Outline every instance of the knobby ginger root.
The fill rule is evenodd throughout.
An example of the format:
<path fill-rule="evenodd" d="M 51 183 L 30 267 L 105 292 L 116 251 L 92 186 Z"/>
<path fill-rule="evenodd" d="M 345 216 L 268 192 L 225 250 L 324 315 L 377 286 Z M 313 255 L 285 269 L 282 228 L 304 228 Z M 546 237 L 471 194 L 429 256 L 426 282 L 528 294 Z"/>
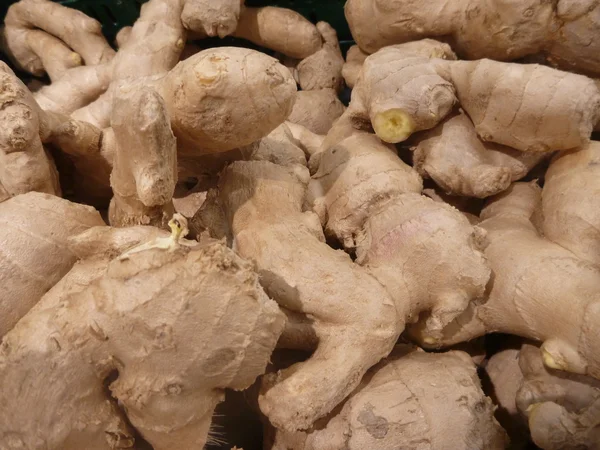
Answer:
<path fill-rule="evenodd" d="M 39 300 L 43 295 L 69 271 L 77 259 L 67 246 L 67 239 L 71 236 L 82 232 L 90 227 L 104 224 L 99 213 L 91 207 L 80 205 L 46 194 L 32 192 L 14 197 L 0 204 L 0 246 L 3 250 L 0 254 L 0 283 L 3 287 L 2 299 L 0 303 L 0 338 L 6 334 Z"/>
<path fill-rule="evenodd" d="M 597 203 L 600 189 L 597 185 L 597 181 L 600 174 L 600 142 L 592 141 L 587 147 L 564 152 L 558 155 L 551 163 L 546 173 L 544 187 L 542 193 L 542 210 L 543 214 L 542 229 L 545 237 L 571 251 L 580 258 L 595 264 L 600 264 L 600 217 Z"/>
<path fill-rule="evenodd" d="M 333 124 L 343 113 L 346 109 L 333 89 L 320 89 L 322 90 L 299 91 L 291 113 L 287 120 L 305 127 L 313 133 L 321 135 L 326 135 Z"/>
<path fill-rule="evenodd" d="M 244 0 L 186 0 L 181 15 L 181 20 L 185 28 L 193 32 L 199 33 L 209 37 L 218 36 L 222 38 L 231 34 L 236 30 L 238 23 L 244 4 Z"/>
<path fill-rule="evenodd" d="M 46 70 L 53 81 L 59 79 L 68 69 L 81 65 L 82 61 L 87 65 L 95 65 L 110 61 L 115 53 L 102 34 L 100 23 L 79 11 L 48 0 L 22 0 L 10 6 L 5 19 L 5 39 L 8 52 L 21 68 L 40 77 Z"/>
<path fill-rule="evenodd" d="M 277 382 L 260 397 L 260 409 L 277 428 L 293 431 L 312 426 L 315 420 L 326 415 L 356 387 L 367 370 L 390 352 L 403 327 L 399 324 L 394 305 L 384 288 L 363 269 L 353 263 L 349 256 L 341 251 L 332 249 L 325 243 L 318 217 L 313 212 L 302 212 L 309 175 L 307 169 L 299 165 L 285 168 L 266 161 L 234 162 L 225 169 L 219 182 L 220 199 L 234 236 L 233 246 L 240 255 L 254 261 L 266 292 L 286 309 L 310 315 L 319 343 L 317 349 L 309 359 L 279 373 Z"/>
<path fill-rule="evenodd" d="M 235 32 L 233 36 L 246 39 L 257 45 L 268 48 L 293 58 L 300 59 L 308 57 L 322 48 L 322 39 L 318 29 L 300 14 L 288 9 L 268 6 L 260 8 L 245 8 L 241 15 Z"/>
<path fill-rule="evenodd" d="M 361 69 L 365 60 L 369 55 L 363 52 L 357 45 L 352 45 L 349 49 L 346 56 L 346 60 L 342 68 L 342 75 L 346 84 L 349 88 L 353 88 L 355 85 Z"/>
<path fill-rule="evenodd" d="M 532 439 L 537 446 L 545 450 L 579 449 L 579 448 L 594 449 L 600 448 L 600 382 L 592 378 L 573 374 L 561 374 L 544 366 L 542 354 L 536 346 L 525 344 L 520 350 L 519 365 L 525 379 L 516 395 L 516 402 L 522 414 L 527 417 Z"/>
<path fill-rule="evenodd" d="M 284 323 L 284 317 L 275 303 L 265 295 L 251 266 L 220 243 L 212 241 L 194 246 L 185 245 L 174 238 L 166 238 L 169 247 L 151 245 L 140 251 L 131 250 L 108 263 L 96 278 L 83 285 L 71 284 L 49 292 L 33 310 L 4 338 L 0 351 L 0 370 L 3 382 L 0 400 L 5 407 L 0 414 L 0 446 L 8 448 L 49 449 L 99 449 L 134 446 L 133 439 L 119 406 L 123 407 L 128 420 L 154 449 L 201 448 L 205 445 L 214 407 L 223 397 L 223 388 L 244 389 L 264 370 Z M 14 394 L 25 378 L 29 389 L 17 398 Z M 130 235 L 131 228 L 114 232 Z M 233 319 L 222 321 L 224 311 Z"/>
<path fill-rule="evenodd" d="M 478 135 L 484 140 L 511 147 L 518 150 L 543 152 L 575 148 L 586 144 L 600 114 L 600 91 L 590 78 L 534 64 L 501 63 L 489 60 L 471 61 L 452 61 L 411 56 L 403 45 L 383 49 L 367 58 L 352 94 L 352 99 L 346 114 L 355 122 L 370 122 L 379 137 L 386 142 L 395 143 L 405 140 L 414 132 L 433 128 L 448 115 L 457 99 L 474 124 Z M 548 95 L 548 88 L 552 88 L 552 95 Z"/>
<path fill-rule="evenodd" d="M 600 74 L 600 44 L 593 37 L 600 29 L 600 3 L 596 0 L 575 1 L 571 0 L 561 0 L 549 2 L 537 0 L 496 0 L 480 2 L 437 0 L 425 3 L 417 1 L 393 0 L 389 1 L 375 0 L 349 0 L 345 6 L 345 14 L 355 41 L 366 53 L 373 53 L 383 47 L 429 37 L 442 37 L 449 38 L 453 46 L 460 55 L 469 59 L 489 58 L 506 61 L 540 53 L 546 54 L 550 62 L 568 70 L 576 70 Z"/>
<path fill-rule="evenodd" d="M 328 23 L 320 21 L 315 25 L 323 40 L 323 44 L 321 49 L 299 62 L 296 67 L 297 75 L 297 80 L 302 90 L 332 89 L 338 92 L 343 88 L 342 68 L 344 61 L 337 37 L 336 31 Z"/>
<path fill-rule="evenodd" d="M 41 116 L 42 112 L 25 86 L 5 63 L 0 62 L 0 133 L 0 201 L 4 200 L 9 197 L 33 191 L 37 191 L 51 194 L 60 195 L 60 189 L 57 172 L 54 163 L 42 145 L 42 139 L 49 131 L 44 120 Z"/>
<path fill-rule="evenodd" d="M 115 138 L 116 148 L 111 176 L 111 185 L 114 195 L 109 210 L 109 219 L 112 226 L 152 225 L 165 227 L 174 210 L 172 199 L 177 179 L 177 152 L 176 141 L 170 127 L 170 122 L 163 99 L 152 89 L 125 85 L 115 92 L 112 111 L 111 123 Z"/>
<path fill-rule="evenodd" d="M 326 450 L 380 450 L 418 448 L 429 448 L 439 450 L 504 449 L 508 441 L 505 433 L 493 417 L 494 407 L 491 401 L 482 391 L 475 367 L 468 354 L 456 350 L 441 354 L 430 354 L 420 351 L 413 351 L 404 355 L 396 354 L 370 370 L 340 409 L 322 421 L 311 431 L 292 433 L 270 428 L 266 431 L 270 441 L 265 448 L 272 450 Z M 265 377 L 264 385 L 270 380 Z"/>
<path fill-rule="evenodd" d="M 543 153 L 521 152 L 498 144 L 483 142 L 479 138 L 471 121 L 463 112 L 448 118 L 433 130 L 414 136 L 417 144 L 413 149 L 414 153 L 413 159 L 415 167 L 422 176 L 431 178 L 448 194 L 482 198 L 496 194 L 508 188 L 512 182 L 524 177 L 536 165 L 549 155 Z"/>
<path fill-rule="evenodd" d="M 514 183 L 511 188 L 498 196 L 482 212 L 480 226 L 486 230 L 489 243 L 484 253 L 494 274 L 494 280 L 485 303 L 471 307 L 444 329 L 442 337 L 434 337 L 423 331 L 421 324 L 411 333 L 426 346 L 445 346 L 464 341 L 493 332 L 510 333 L 542 342 L 544 364 L 548 367 L 600 378 L 600 358 L 597 351 L 600 341 L 599 323 L 600 319 L 600 274 L 597 267 L 578 258 L 568 250 L 540 236 L 530 219 L 540 207 L 541 195 L 540 189 L 533 183 Z"/>
<path fill-rule="evenodd" d="M 482 297 L 490 274 L 481 251 L 484 234 L 479 228 L 471 226 L 466 218 L 454 208 L 421 195 L 422 180 L 412 168 L 402 162 L 393 151 L 371 134 L 357 132 L 320 154 L 318 171 L 313 175 L 310 186 L 313 207 L 324 225 L 326 234 L 338 240 L 348 250 L 356 253 L 356 262 L 362 266 L 384 286 L 394 300 L 399 317 L 399 325 L 416 321 L 421 313 L 430 312 L 426 325 L 429 333 L 436 335 L 450 322 L 467 308 L 470 301 Z"/>

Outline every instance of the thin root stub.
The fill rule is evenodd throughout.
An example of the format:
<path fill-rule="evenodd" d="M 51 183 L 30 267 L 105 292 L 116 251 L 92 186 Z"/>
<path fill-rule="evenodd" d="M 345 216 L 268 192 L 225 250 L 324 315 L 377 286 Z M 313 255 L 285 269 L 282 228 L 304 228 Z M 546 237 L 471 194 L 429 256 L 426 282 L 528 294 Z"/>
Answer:
<path fill-rule="evenodd" d="M 181 245 L 181 241 L 189 232 L 187 221 L 181 214 L 176 213 L 168 223 L 171 230 L 171 235 L 168 237 L 158 238 L 143 244 L 136 246 L 119 256 L 119 260 L 127 259 L 132 254 L 151 249 L 160 249 L 170 251 L 177 249 Z"/>
<path fill-rule="evenodd" d="M 382 141 L 389 143 L 398 143 L 406 140 L 415 130 L 414 121 L 408 114 L 401 109 L 391 109 L 384 112 L 376 114 L 372 122 L 373 127 L 376 134 Z"/>

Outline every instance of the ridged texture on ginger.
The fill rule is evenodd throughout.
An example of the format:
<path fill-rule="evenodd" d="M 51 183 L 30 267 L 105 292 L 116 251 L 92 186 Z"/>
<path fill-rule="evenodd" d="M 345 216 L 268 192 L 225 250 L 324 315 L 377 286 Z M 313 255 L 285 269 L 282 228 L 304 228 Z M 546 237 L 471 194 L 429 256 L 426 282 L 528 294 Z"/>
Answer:
<path fill-rule="evenodd" d="M 510 189 L 497 197 L 482 212 L 480 226 L 486 230 L 489 243 L 485 251 L 485 255 L 494 275 L 494 280 L 485 303 L 470 308 L 447 327 L 439 339 L 432 339 L 420 330 L 412 330 L 423 344 L 450 345 L 492 332 L 510 333 L 542 342 L 544 363 L 549 367 L 600 378 L 600 358 L 597 349 L 600 344 L 600 272 L 597 267 L 578 258 L 568 250 L 540 236 L 530 219 L 540 207 L 541 191 L 534 183 L 515 183 Z"/>
<path fill-rule="evenodd" d="M 525 176 L 531 169 L 548 155 L 537 152 L 521 152 L 505 146 L 481 141 L 476 132 L 472 122 L 463 112 L 450 117 L 432 130 L 415 136 L 415 145 L 413 160 L 416 168 L 422 176 L 431 178 L 448 194 L 482 198 L 494 195 L 507 189 L 511 183 Z"/>
<path fill-rule="evenodd" d="M 98 277 L 86 284 L 84 289 L 53 291 L 4 338 L 0 351 L 0 373 L 3 380 L 0 399 L 4 407 L 0 413 L 0 447 L 54 450 L 132 448 L 133 440 L 119 405 L 123 406 L 127 419 L 156 450 L 202 448 L 206 441 L 214 408 L 223 397 L 223 388 L 244 389 L 264 370 L 284 324 L 284 316 L 262 290 L 252 267 L 220 243 L 214 241 L 194 246 L 176 245 L 170 250 L 151 248 L 109 261 Z M 28 386 L 17 399 L 15 395 L 25 378 Z"/>
<path fill-rule="evenodd" d="M 468 221 L 458 210 L 420 195 L 423 181 L 412 168 L 401 161 L 392 149 L 383 144 L 373 135 L 357 132 L 319 155 L 319 165 L 310 185 L 314 209 L 320 217 L 327 234 L 341 242 L 347 250 L 355 252 L 356 262 L 367 269 L 387 290 L 394 300 L 401 321 L 411 322 L 417 320 L 420 314 L 426 311 L 431 312 L 426 327 L 434 335 L 468 307 L 469 302 L 482 296 L 490 273 L 482 254 L 483 231 L 470 225 Z"/>
<path fill-rule="evenodd" d="M 325 416 L 355 388 L 366 371 L 389 353 L 402 329 L 402 319 L 396 317 L 396 308 L 384 288 L 363 269 L 353 263 L 349 256 L 342 251 L 333 249 L 325 243 L 318 217 L 312 212 L 302 212 L 309 175 L 307 169 L 301 166 L 283 167 L 264 161 L 234 162 L 226 168 L 219 181 L 220 197 L 234 236 L 234 248 L 242 256 L 255 262 L 266 292 L 282 306 L 309 316 L 319 341 L 317 349 L 309 359 L 278 373 L 276 383 L 262 395 L 259 402 L 261 410 L 276 427 L 292 431 L 309 427 L 319 418 Z"/>
<path fill-rule="evenodd" d="M 600 382 L 592 378 L 573 374 L 562 374 L 544 366 L 542 354 L 536 346 L 525 344 L 521 349 L 518 361 L 524 380 L 516 395 L 516 402 L 520 411 L 527 419 L 533 441 L 539 447 L 545 450 L 574 450 L 583 448 L 592 450 L 600 448 Z"/>
<path fill-rule="evenodd" d="M 542 230 L 545 237 L 569 250 L 582 259 L 595 264 L 600 264 L 600 214 L 599 210 L 600 188 L 598 182 L 600 175 L 600 142 L 591 141 L 589 145 L 584 148 L 567 151 L 560 154 L 552 161 L 545 175 L 545 182 L 542 194 L 542 209 L 543 213 Z"/>
<path fill-rule="evenodd" d="M 332 89 L 318 89 L 320 90 L 303 91 L 299 91 L 296 96 L 296 100 L 291 113 L 287 120 L 305 127 L 313 133 L 321 135 L 326 135 L 333 124 L 343 113 L 346 108 L 339 99 L 336 92 Z"/>
<path fill-rule="evenodd" d="M 484 1 L 456 0 L 436 0 L 425 2 L 418 0 L 349 0 L 345 6 L 345 15 L 355 41 L 366 53 L 373 53 L 383 47 L 429 37 L 442 37 L 449 40 L 459 55 L 468 59 L 488 58 L 505 61 L 515 60 L 530 55 L 545 54 L 549 62 L 567 70 L 576 70 L 589 73 L 600 73 L 600 45 L 595 38 L 600 28 L 600 3 L 596 0 L 488 0 Z"/>
<path fill-rule="evenodd" d="M 244 4 L 244 0 L 186 0 L 181 16 L 182 23 L 187 30 L 211 37 L 217 36 L 223 38 L 231 34 L 236 30 L 239 18 Z"/>
<path fill-rule="evenodd" d="M 129 86 L 123 86 L 115 91 L 111 119 L 112 128 L 115 132 L 116 148 L 111 176 L 111 184 L 114 194 L 109 210 L 109 219 L 112 226 L 148 225 L 165 227 L 174 211 L 172 200 L 177 180 L 177 153 L 176 140 L 171 130 L 169 117 L 163 100 L 153 89 L 134 84 Z"/>
<path fill-rule="evenodd" d="M 73 235 L 84 231 L 90 227 L 104 224 L 98 212 L 91 207 L 75 204 L 57 197 L 46 194 L 33 192 L 14 197 L 0 204 L 0 284 L 3 290 L 0 303 L 0 338 L 8 332 L 39 300 L 44 294 L 68 272 L 77 259 L 67 246 L 67 239 Z"/>
<path fill-rule="evenodd" d="M 379 450 L 402 449 L 437 450 L 467 450 L 478 449 L 501 450 L 509 443 L 505 433 L 494 418 L 494 407 L 490 399 L 482 392 L 475 366 L 466 353 L 456 351 L 440 354 L 429 354 L 418 350 L 406 355 L 393 356 L 368 372 L 359 386 L 351 395 L 340 410 L 334 413 L 311 431 L 292 433 L 270 429 L 271 440 L 265 448 L 272 450 Z"/>
<path fill-rule="evenodd" d="M 41 136 L 48 132 L 41 116 L 42 112 L 27 88 L 4 62 L 0 62 L 0 121 L 3 125 L 0 129 L 0 202 L 9 197 L 33 191 L 43 192 L 49 194 L 60 195 L 60 189 L 57 172 L 52 159 L 46 152 L 42 144 Z"/>

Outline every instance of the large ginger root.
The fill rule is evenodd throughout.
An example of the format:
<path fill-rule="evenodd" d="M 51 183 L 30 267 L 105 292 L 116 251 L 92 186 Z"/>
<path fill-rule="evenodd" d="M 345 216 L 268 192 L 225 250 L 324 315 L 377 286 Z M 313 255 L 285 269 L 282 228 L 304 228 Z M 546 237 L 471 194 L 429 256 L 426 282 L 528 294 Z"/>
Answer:
<path fill-rule="evenodd" d="M 544 187 L 542 193 L 542 209 L 543 213 L 542 228 L 545 237 L 569 250 L 582 259 L 600 265 L 600 218 L 597 204 L 599 192 L 596 186 L 600 171 L 600 142 L 592 141 L 587 147 L 564 152 L 558 155 L 551 163 L 546 173 Z"/>
<path fill-rule="evenodd" d="M 428 448 L 440 450 L 504 449 L 508 441 L 505 433 L 494 418 L 494 407 L 491 401 L 482 391 L 475 367 L 468 354 L 456 350 L 441 354 L 430 354 L 420 351 L 413 351 L 403 355 L 397 354 L 370 370 L 340 410 L 321 422 L 312 431 L 291 433 L 270 428 L 271 438 L 265 448 L 272 450 L 344 450 Z"/>
<path fill-rule="evenodd" d="M 97 277 L 84 285 L 70 284 L 49 292 L 33 310 L 4 338 L 0 352 L 0 371 L 3 381 L 0 397 L 2 403 L 0 447 L 38 449 L 98 449 L 133 447 L 133 439 L 117 403 L 123 406 L 128 420 L 155 449 L 202 448 L 205 444 L 214 407 L 223 397 L 223 388 L 244 389 L 264 370 L 284 323 L 284 318 L 273 301 L 264 294 L 250 265 L 221 244 L 214 241 L 194 246 L 177 240 L 177 234 L 131 250 L 109 262 Z M 18 398 L 14 395 L 25 378 L 28 388 Z M 221 321 L 224 310 L 233 320 Z M 132 229 L 116 230 L 130 237 Z M 131 238 L 113 240 L 117 245 Z M 176 231 L 181 229 L 173 222 Z"/>
<path fill-rule="evenodd" d="M 295 68 L 295 77 L 302 90 L 334 89 L 338 93 L 343 87 L 342 69 L 344 62 L 336 32 L 327 22 L 317 22 L 316 27 L 323 39 L 323 44 L 320 50 L 300 61 Z"/>
<path fill-rule="evenodd" d="M 67 239 L 71 236 L 82 232 L 90 227 L 104 224 L 100 214 L 91 207 L 75 204 L 57 197 L 40 193 L 32 192 L 14 197 L 0 204 L 1 235 L 0 240 L 0 281 L 3 291 L 0 303 L 0 338 L 8 332 L 39 300 L 42 296 L 70 270 L 77 259 L 67 246 Z"/>
<path fill-rule="evenodd" d="M 40 77 L 46 71 L 53 81 L 57 80 L 71 68 L 80 66 L 83 62 L 87 65 L 96 65 L 110 61 L 114 55 L 114 52 L 102 34 L 100 23 L 78 11 L 48 0 L 22 0 L 10 6 L 5 18 L 5 39 L 7 52 L 21 68 Z"/>
<path fill-rule="evenodd" d="M 400 45 L 383 49 L 367 58 L 352 94 L 352 100 L 346 114 L 355 122 L 370 122 L 377 135 L 385 142 L 396 143 L 405 140 L 414 132 L 433 128 L 448 115 L 457 99 L 474 124 L 478 134 L 483 140 L 500 144 L 522 151 L 546 152 L 553 150 L 564 150 L 586 145 L 600 114 L 600 92 L 592 80 L 583 76 L 560 71 L 543 66 L 495 62 L 490 60 L 470 61 L 450 61 L 412 56 L 405 46 Z M 552 87 L 552 95 L 548 95 L 548 87 Z"/>
<path fill-rule="evenodd" d="M 333 89 L 315 90 L 299 91 L 291 113 L 287 119 L 289 121 L 303 126 L 312 132 L 319 135 L 326 135 L 337 119 L 342 115 L 346 108 L 339 99 L 336 93 Z"/>
<path fill-rule="evenodd" d="M 326 245 L 318 218 L 311 212 L 302 212 L 309 175 L 306 168 L 298 165 L 288 168 L 265 161 L 234 162 L 225 169 L 219 182 L 220 198 L 234 236 L 234 247 L 239 254 L 255 262 L 267 293 L 285 308 L 306 314 L 314 320 L 313 326 L 319 341 L 317 349 L 309 359 L 279 373 L 277 383 L 260 397 L 260 408 L 273 424 L 279 428 L 292 431 L 309 427 L 319 418 L 325 416 L 355 388 L 366 371 L 390 352 L 403 327 L 399 324 L 394 304 L 383 287 L 363 269 L 353 263 L 349 256 Z"/>
<path fill-rule="evenodd" d="M 0 62 L 0 133 L 0 202 L 12 196 L 34 191 L 60 195 L 60 189 L 57 172 L 53 162 L 43 147 L 42 140 L 49 132 L 47 124 L 41 115 L 41 111 L 25 85 L 20 81 L 6 64 Z"/>
<path fill-rule="evenodd" d="M 470 308 L 444 329 L 441 337 L 431 336 L 418 327 L 412 333 L 423 345 L 444 346 L 462 342 L 494 331 L 513 334 L 542 342 L 543 359 L 546 366 L 553 368 L 600 378 L 600 358 L 597 351 L 600 342 L 599 323 L 600 317 L 600 273 L 595 266 L 578 258 L 569 251 L 539 235 L 531 219 L 540 207 L 541 197 L 540 189 L 533 183 L 514 183 L 510 189 L 497 197 L 482 211 L 480 226 L 486 230 L 489 243 L 484 253 L 494 274 L 494 280 L 485 303 Z"/>
<path fill-rule="evenodd" d="M 512 182 L 523 178 L 536 165 L 549 155 L 537 152 L 522 152 L 500 145 L 481 141 L 469 117 L 462 112 L 450 117 L 433 130 L 414 136 L 417 144 L 414 148 L 413 160 L 416 168 L 422 176 L 432 178 L 447 194 L 484 198 L 506 190 Z"/>
<path fill-rule="evenodd" d="M 177 180 L 177 152 L 176 141 L 170 127 L 170 123 L 164 102 L 156 92 L 148 88 L 137 89 L 137 86 L 123 86 L 115 92 L 112 113 L 111 123 L 115 137 L 116 149 L 111 176 L 111 185 L 114 195 L 109 210 L 109 219 L 112 226 L 151 225 L 165 227 L 174 210 L 172 198 Z"/>
<path fill-rule="evenodd" d="M 519 364 L 524 380 L 516 396 L 516 402 L 522 414 L 527 417 L 532 438 L 536 445 L 544 450 L 587 449 L 600 449 L 600 381 L 591 378 L 573 374 L 561 374 L 544 366 L 541 351 L 535 346 L 526 344 L 520 349 Z"/>
<path fill-rule="evenodd" d="M 401 322 L 415 322 L 424 311 L 430 311 L 427 327 L 430 333 L 435 334 L 467 308 L 469 301 L 483 296 L 490 272 L 480 251 L 483 232 L 471 226 L 465 217 L 453 208 L 420 195 L 423 183 L 417 173 L 398 158 L 396 154 L 374 136 L 366 133 L 356 133 L 320 154 L 318 170 L 314 175 L 310 185 L 314 209 L 320 217 L 328 235 L 337 239 L 347 250 L 355 252 L 357 263 L 365 267 L 388 291 L 394 300 Z"/>
<path fill-rule="evenodd" d="M 355 41 L 366 53 L 372 53 L 386 46 L 431 37 L 449 37 L 453 46 L 461 56 L 471 59 L 488 58 L 505 61 L 518 59 L 528 55 L 544 53 L 552 63 L 568 70 L 572 69 L 600 74 L 600 45 L 594 37 L 600 29 L 598 18 L 600 3 L 596 0 L 575 1 L 571 0 L 546 1 L 536 0 L 493 0 L 482 2 L 436 0 L 432 2 L 393 0 L 389 1 L 373 0 L 349 0 L 345 6 L 345 14 Z"/>

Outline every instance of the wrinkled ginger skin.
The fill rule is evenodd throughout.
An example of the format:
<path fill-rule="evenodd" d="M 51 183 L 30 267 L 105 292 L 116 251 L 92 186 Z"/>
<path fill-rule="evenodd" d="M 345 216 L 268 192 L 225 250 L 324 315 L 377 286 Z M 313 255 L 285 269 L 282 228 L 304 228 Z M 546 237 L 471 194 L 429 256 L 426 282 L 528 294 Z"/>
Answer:
<path fill-rule="evenodd" d="M 260 409 L 276 427 L 291 431 L 308 428 L 319 418 L 325 416 L 355 388 L 366 371 L 389 353 L 403 328 L 401 318 L 397 318 L 394 304 L 382 286 L 341 251 L 332 249 L 324 241 L 318 218 L 311 212 L 302 212 L 309 176 L 306 168 L 299 166 L 287 168 L 264 161 L 236 162 L 225 169 L 219 182 L 220 197 L 234 236 L 234 247 L 239 254 L 255 262 L 267 293 L 283 307 L 306 314 L 314 320 L 313 327 L 319 340 L 318 348 L 309 359 L 278 373 L 276 383 L 259 398 Z"/>
<path fill-rule="evenodd" d="M 165 101 L 174 134 L 177 139 L 179 156 L 196 156 L 207 153 L 223 152 L 248 145 L 266 135 L 282 123 L 290 115 L 296 95 L 296 85 L 288 69 L 269 56 L 250 49 L 230 47 L 223 47 L 203 51 L 181 62 L 164 77 L 157 82 L 156 88 Z"/>
<path fill-rule="evenodd" d="M 595 264 L 600 264 L 600 218 L 598 201 L 600 194 L 600 186 L 597 181 L 600 176 L 600 142 L 592 141 L 587 147 L 563 152 L 552 161 L 545 175 L 545 182 L 542 194 L 542 209 L 543 213 L 542 230 L 545 237 L 569 250 L 582 259 Z"/>
<path fill-rule="evenodd" d="M 536 445 L 545 450 L 559 450 L 584 448 L 594 450 L 600 448 L 600 382 L 592 378 L 573 374 L 562 374 L 544 366 L 542 353 L 538 347 L 526 343 L 521 349 L 518 363 L 524 377 L 522 385 L 516 395 L 516 401 L 522 414 L 527 417 L 533 441 Z"/>
<path fill-rule="evenodd" d="M 394 300 L 401 321 L 414 322 L 425 310 L 431 313 L 426 325 L 431 334 L 439 333 L 443 327 L 466 309 L 470 301 L 482 297 L 490 274 L 481 251 L 484 232 L 472 226 L 458 210 L 420 195 L 423 181 L 412 168 L 402 162 L 393 151 L 371 134 L 357 132 L 320 154 L 318 170 L 312 177 L 310 188 L 313 207 L 321 219 L 327 234 L 341 242 L 346 249 L 355 253 L 357 263 L 362 266 L 384 286 Z"/>
<path fill-rule="evenodd" d="M 76 204 L 48 194 L 32 192 L 14 197 L 0 204 L 0 246 L 3 250 L 0 254 L 0 284 L 4 287 L 0 306 L 0 338 L 6 334 L 39 300 L 44 294 L 68 272 L 76 260 L 76 256 L 68 249 L 67 240 L 70 236 L 83 232 L 90 227 L 104 224 L 99 213 L 91 207 Z"/>
<path fill-rule="evenodd" d="M 326 135 L 335 121 L 342 115 L 346 108 L 339 99 L 336 92 L 332 89 L 319 89 L 321 90 L 300 91 L 297 93 L 295 102 L 291 113 L 287 120 L 305 127 L 313 133 L 321 135 Z"/>
<path fill-rule="evenodd" d="M 20 66 L 34 75 L 40 76 L 48 69 L 44 66 L 44 62 L 50 62 L 46 52 L 53 52 L 60 60 L 52 63 L 59 65 L 62 70 L 81 65 L 81 58 L 88 65 L 95 65 L 110 61 L 115 53 L 102 34 L 100 23 L 79 11 L 48 0 L 22 0 L 10 6 L 5 19 L 5 28 L 4 33 L 8 51 Z M 40 37 L 38 29 L 49 34 L 44 37 Z M 60 71 L 50 70 L 50 75 L 57 75 Z M 40 38 L 49 46 L 40 45 Z"/>
<path fill-rule="evenodd" d="M 250 265 L 220 243 L 213 241 L 195 247 L 177 246 L 170 251 L 153 248 L 112 260 L 104 271 L 82 291 L 69 294 L 57 301 L 52 299 L 53 291 L 4 338 L 0 352 L 0 371 L 3 382 L 0 397 L 2 402 L 0 444 L 4 448 L 53 449 L 100 449 L 132 446 L 133 442 L 116 402 L 122 404 L 130 422 L 154 449 L 202 448 L 206 441 L 214 408 L 223 397 L 225 388 L 244 389 L 264 370 L 284 324 L 284 316 L 262 290 Z M 28 381 L 28 391 L 16 398 L 14 393 L 25 377 Z M 107 388 L 102 384 L 116 372 L 117 378 Z M 235 322 L 221 320 L 225 311 Z"/>
<path fill-rule="evenodd" d="M 26 86 L 20 81 L 5 63 L 0 62 L 0 121 L 3 125 L 0 129 L 0 185 L 9 197 L 34 191 L 57 195 L 61 193 L 56 169 L 54 163 L 44 149 L 41 139 L 48 131 L 45 123 L 41 117 L 42 113 Z"/>
<path fill-rule="evenodd" d="M 234 36 L 246 39 L 257 45 L 270 49 L 296 59 L 302 59 L 314 54 L 322 48 L 322 39 L 316 27 L 299 13 L 290 9 L 269 6 L 256 8 L 245 7 L 241 15 Z"/>
<path fill-rule="evenodd" d="M 529 55 L 544 54 L 550 62 L 565 70 L 573 70 L 588 73 L 600 73 L 600 45 L 595 37 L 600 27 L 600 3 L 596 0 L 488 0 L 483 2 L 466 0 L 436 0 L 425 3 L 418 0 L 348 0 L 345 6 L 345 15 L 354 39 L 363 51 L 370 54 L 386 46 L 412 41 L 424 38 L 447 38 L 461 57 L 473 60 L 487 58 L 504 61 L 516 60 Z"/>
<path fill-rule="evenodd" d="M 279 430 L 270 430 L 274 435 L 269 450 L 349 450 L 430 449 L 441 450 L 504 449 L 508 441 L 505 433 L 494 418 L 494 407 L 490 399 L 482 392 L 475 366 L 466 353 L 455 351 L 439 354 L 430 354 L 420 351 L 414 351 L 406 355 L 394 355 L 371 369 L 340 410 L 311 431 L 291 433 Z M 445 404 L 443 409 L 439 408 L 441 398 Z"/>
<path fill-rule="evenodd" d="M 432 339 L 420 330 L 413 330 L 415 337 L 426 346 L 446 346 L 465 341 L 492 332 L 509 333 L 542 342 L 544 363 L 549 367 L 600 378 L 600 360 L 597 349 L 600 344 L 600 336 L 598 324 L 600 320 L 600 273 L 595 266 L 581 260 L 567 250 L 540 236 L 530 219 L 540 206 L 540 189 L 533 183 L 514 183 L 510 189 L 496 197 L 482 212 L 480 226 L 486 230 L 489 243 L 485 250 L 485 255 L 494 275 L 494 281 L 485 303 L 472 307 L 445 328 L 441 339 Z"/>
<path fill-rule="evenodd" d="M 494 195 L 507 189 L 511 183 L 525 176 L 534 166 L 548 156 L 542 152 L 521 152 L 499 144 L 481 142 L 470 119 L 462 112 L 448 118 L 434 129 L 415 136 L 414 161 L 415 167 L 422 176 L 432 178 L 447 194 L 483 198 Z"/>
<path fill-rule="evenodd" d="M 148 225 L 165 227 L 174 210 L 172 199 L 177 181 L 177 153 L 176 140 L 170 128 L 170 122 L 163 99 L 151 88 L 140 87 L 136 84 L 129 86 L 122 86 L 115 92 L 112 111 L 111 124 L 115 134 L 116 148 L 111 176 L 111 184 L 114 194 L 109 210 L 109 219 L 112 226 Z"/>
<path fill-rule="evenodd" d="M 210 37 L 218 36 L 223 38 L 235 32 L 243 6 L 244 0 L 186 0 L 181 16 L 182 25 L 188 30 Z"/>

